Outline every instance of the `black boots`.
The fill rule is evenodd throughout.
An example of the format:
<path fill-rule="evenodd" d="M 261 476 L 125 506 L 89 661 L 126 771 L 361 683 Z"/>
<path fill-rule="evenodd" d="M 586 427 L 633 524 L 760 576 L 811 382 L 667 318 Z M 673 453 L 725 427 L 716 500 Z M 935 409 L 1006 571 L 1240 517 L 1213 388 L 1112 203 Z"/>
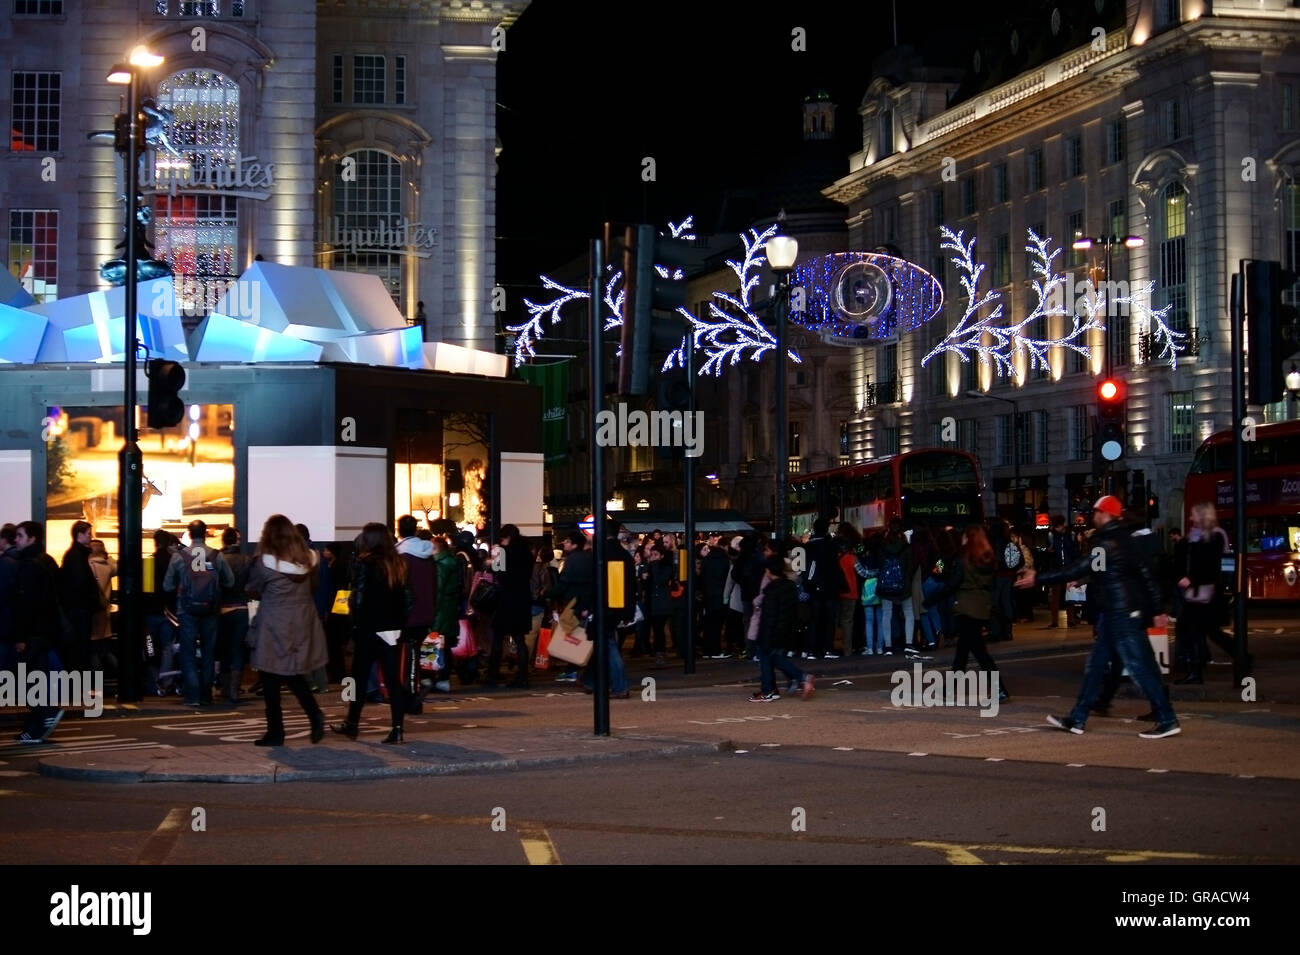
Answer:
<path fill-rule="evenodd" d="M 335 724 L 331 726 L 333 732 L 346 736 L 352 740 L 356 740 L 359 732 L 359 727 L 358 723 L 345 721 L 339 724 Z"/>
<path fill-rule="evenodd" d="M 403 742 L 403 727 L 396 726 L 391 729 L 390 734 L 381 741 L 385 744 L 399 744 Z"/>

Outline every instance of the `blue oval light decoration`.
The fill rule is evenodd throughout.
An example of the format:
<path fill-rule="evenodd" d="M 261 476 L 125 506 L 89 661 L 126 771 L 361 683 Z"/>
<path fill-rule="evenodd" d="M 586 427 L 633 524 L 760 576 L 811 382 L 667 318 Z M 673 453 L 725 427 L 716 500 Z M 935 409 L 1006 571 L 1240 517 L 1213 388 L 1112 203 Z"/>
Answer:
<path fill-rule="evenodd" d="M 827 343 L 854 346 L 892 337 L 896 332 L 916 329 L 939 313 L 943 306 L 944 292 L 938 280 L 927 271 L 902 258 L 877 252 L 846 252 L 825 254 L 805 261 L 794 268 L 791 285 L 805 289 L 804 310 L 791 312 L 791 321 L 818 333 Z"/>

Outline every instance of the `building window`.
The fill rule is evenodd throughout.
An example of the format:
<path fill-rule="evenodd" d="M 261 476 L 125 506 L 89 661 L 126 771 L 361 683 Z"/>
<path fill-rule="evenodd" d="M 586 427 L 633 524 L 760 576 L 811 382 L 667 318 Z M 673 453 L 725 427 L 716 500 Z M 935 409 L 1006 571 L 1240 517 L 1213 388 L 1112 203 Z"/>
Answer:
<path fill-rule="evenodd" d="M 961 376 L 961 392 L 976 390 L 979 388 L 979 365 L 978 361 L 974 359 L 960 362 Z"/>
<path fill-rule="evenodd" d="M 946 295 L 946 258 L 942 255 L 937 255 L 933 257 L 931 269 L 931 274 L 938 282 L 941 288 L 945 288 Z"/>
<path fill-rule="evenodd" d="M 1157 26 L 1162 28 L 1177 25 L 1180 21 L 1180 0 L 1157 0 L 1157 15 L 1158 19 Z"/>
<path fill-rule="evenodd" d="M 879 148 L 877 156 L 878 161 L 892 155 L 894 150 L 893 110 L 885 110 L 880 114 L 879 123 Z"/>
<path fill-rule="evenodd" d="M 1165 188 L 1161 205 L 1162 227 L 1159 249 L 1159 280 L 1162 305 L 1173 305 L 1169 317 L 1170 328 L 1180 331 L 1186 331 L 1189 324 L 1186 272 L 1186 191 L 1180 183 L 1174 181 Z"/>
<path fill-rule="evenodd" d="M 1292 182 L 1287 184 L 1284 191 L 1284 223 L 1285 233 L 1284 248 L 1285 268 L 1300 276 L 1300 184 Z M 1300 277 L 1296 283 L 1284 294 L 1284 300 L 1293 305 L 1300 303 Z"/>
<path fill-rule="evenodd" d="M 1034 192 L 1041 190 L 1044 184 L 1043 179 L 1044 166 L 1043 151 L 1041 147 L 1029 151 L 1026 156 L 1026 169 L 1027 191 Z"/>
<path fill-rule="evenodd" d="M 63 14 L 63 0 L 15 0 L 15 6 L 14 13 L 18 15 L 39 15 L 54 16 Z"/>
<path fill-rule="evenodd" d="M 237 199 L 231 195 L 160 192 L 155 198 L 155 248 L 157 257 L 169 263 L 174 271 L 178 306 L 184 316 L 201 317 L 208 313 L 233 280 L 237 269 Z M 158 103 L 176 114 L 166 133 L 182 156 L 154 155 L 155 182 L 166 182 L 178 165 L 189 167 L 197 174 L 235 167 L 240 155 L 240 98 L 238 85 L 221 73 L 203 69 L 178 72 L 158 85 Z"/>
<path fill-rule="evenodd" d="M 1004 286 L 1011 283 L 1011 267 L 1010 236 L 1002 233 L 995 238 L 995 247 L 993 281 L 995 286 Z"/>
<path fill-rule="evenodd" d="M 1091 405 L 1075 405 L 1068 408 L 1068 445 L 1067 449 L 1068 459 L 1073 461 L 1084 460 L 1087 456 L 1088 443 L 1091 419 Z"/>
<path fill-rule="evenodd" d="M 1131 348 L 1130 333 L 1130 316 L 1126 305 L 1111 309 L 1111 314 L 1105 320 L 1107 327 L 1105 333 L 1111 366 L 1124 367 L 1130 363 Z"/>
<path fill-rule="evenodd" d="M 882 211 L 882 241 L 888 241 L 896 238 L 896 221 L 895 210 L 893 206 L 886 206 Z"/>
<path fill-rule="evenodd" d="M 972 454 L 978 454 L 978 419 L 959 419 L 958 426 L 958 448 Z"/>
<path fill-rule="evenodd" d="M 1008 176 L 1006 163 L 1000 163 L 993 167 L 993 180 L 994 202 L 1001 203 L 1007 202 L 1009 198 L 1008 189 Z"/>
<path fill-rule="evenodd" d="M 1122 162 L 1125 157 L 1125 130 L 1123 118 L 1110 121 L 1106 127 L 1106 141 L 1107 161 L 1108 165 Z"/>
<path fill-rule="evenodd" d="M 1114 199 L 1108 205 L 1108 222 L 1110 234 L 1121 239 L 1127 235 L 1127 205 L 1125 199 Z"/>
<path fill-rule="evenodd" d="M 1088 370 L 1088 362 L 1084 355 L 1073 349 L 1066 349 L 1065 374 L 1081 374 Z M 1071 310 L 1071 316 L 1075 311 L 1075 307 L 1074 303 L 1068 303 L 1067 307 Z M 1066 320 L 1071 321 L 1068 315 Z"/>
<path fill-rule="evenodd" d="M 788 421 L 787 446 L 787 454 L 791 457 L 801 457 L 801 422 L 797 421 Z"/>
<path fill-rule="evenodd" d="M 898 375 L 898 343 L 890 343 L 882 346 L 878 351 L 877 366 L 879 387 L 884 391 L 885 397 L 883 404 L 892 400 L 892 391 L 896 386 Z"/>
<path fill-rule="evenodd" d="M 1191 391 L 1170 392 L 1167 397 L 1168 406 L 1169 453 L 1190 453 L 1194 448 L 1194 408 Z"/>
<path fill-rule="evenodd" d="M 59 152 L 60 141 L 61 74 L 56 72 L 15 71 L 12 75 L 12 116 L 11 151 Z"/>
<path fill-rule="evenodd" d="M 344 100 L 345 79 L 344 74 L 344 58 L 342 54 L 333 54 L 332 59 L 332 104 L 342 104 Z"/>
<path fill-rule="evenodd" d="M 1079 250 L 1072 247 L 1074 241 L 1084 236 L 1084 214 L 1082 210 L 1077 210 L 1067 214 L 1064 242 L 1071 244 L 1069 263 L 1071 267 L 1078 267 L 1084 264 L 1086 256 L 1086 250 Z"/>
<path fill-rule="evenodd" d="M 381 55 L 360 54 L 353 57 L 353 103 L 359 105 L 375 105 L 384 103 L 385 89 L 385 58 Z"/>
<path fill-rule="evenodd" d="M 58 210 L 11 209 L 9 219 L 9 270 L 38 303 L 53 301 L 58 297 L 57 260 L 58 252 Z"/>
<path fill-rule="evenodd" d="M 1289 82 L 1283 82 L 1281 86 L 1280 126 L 1283 131 L 1292 131 L 1295 127 L 1295 86 Z"/>
<path fill-rule="evenodd" d="M 961 180 L 961 196 L 962 216 L 968 216 L 973 215 L 976 210 L 976 195 L 974 174 L 972 174 Z"/>
<path fill-rule="evenodd" d="M 995 456 L 996 466 L 1002 467 L 1012 465 L 1012 441 L 1013 431 L 1011 414 L 1002 414 L 997 417 Z"/>
<path fill-rule="evenodd" d="M 933 190 L 931 195 L 932 223 L 936 228 L 946 224 L 944 206 L 944 193 L 942 188 Z"/>
<path fill-rule="evenodd" d="M 395 56 L 395 95 L 394 102 L 399 105 L 404 105 L 406 102 L 406 56 Z"/>
<path fill-rule="evenodd" d="M 185 17 L 220 17 L 219 0 L 180 0 L 180 14 Z"/>
<path fill-rule="evenodd" d="M 887 426 L 882 429 L 883 434 L 882 441 L 882 453 L 885 457 L 900 454 L 900 430 L 898 426 Z"/>
<path fill-rule="evenodd" d="M 942 397 L 947 395 L 946 356 L 944 352 L 932 358 L 928 366 L 930 382 L 929 392 L 932 397 Z"/>
<path fill-rule="evenodd" d="M 1066 178 L 1073 178 L 1082 175 L 1083 167 L 1082 136 L 1076 135 L 1065 139 L 1065 172 Z"/>
<path fill-rule="evenodd" d="M 1040 342 L 1048 340 L 1048 317 L 1040 314 L 1029 326 L 1030 336 Z M 1033 367 L 1027 367 L 1027 377 L 1032 380 L 1040 380 L 1049 379 L 1052 373 L 1050 362 L 1050 350 L 1045 357 L 1048 359 L 1048 364 L 1038 363 L 1033 363 Z"/>
<path fill-rule="evenodd" d="M 1171 142 L 1181 139 L 1182 135 L 1181 111 L 1179 102 L 1176 98 L 1164 102 L 1164 118 L 1166 141 Z"/>
<path fill-rule="evenodd" d="M 354 180 L 343 181 L 341 177 L 342 163 L 338 167 L 334 184 L 334 226 L 344 237 L 362 231 L 376 232 L 382 226 L 387 229 L 393 228 L 402 213 L 402 174 L 400 162 L 387 153 L 372 149 L 364 149 L 348 154 L 356 160 Z M 331 268 L 378 275 L 400 309 L 402 297 L 400 255 L 380 250 L 350 251 L 340 244 L 329 261 Z"/>

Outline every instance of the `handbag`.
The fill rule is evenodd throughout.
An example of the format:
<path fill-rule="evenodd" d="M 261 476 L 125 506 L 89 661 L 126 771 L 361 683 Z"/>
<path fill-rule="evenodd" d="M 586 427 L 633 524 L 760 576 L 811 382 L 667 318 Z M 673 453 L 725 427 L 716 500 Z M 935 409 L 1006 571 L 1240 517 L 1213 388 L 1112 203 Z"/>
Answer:
<path fill-rule="evenodd" d="M 1209 604 L 1214 599 L 1215 593 L 1215 588 L 1213 584 L 1205 584 L 1201 585 L 1193 586 L 1184 589 L 1183 594 L 1184 600 L 1191 603 L 1204 604 Z"/>
<path fill-rule="evenodd" d="M 572 629 L 553 628 L 548 646 L 548 653 L 550 657 L 578 666 L 585 666 L 590 658 L 595 645 L 587 636 L 586 629 L 580 626 Z"/>
<path fill-rule="evenodd" d="M 469 601 L 471 607 L 480 615 L 490 616 L 495 612 L 500 594 L 500 587 L 492 581 L 481 579 L 474 588 Z"/>
<path fill-rule="evenodd" d="M 539 633 L 537 643 L 537 650 L 535 658 L 535 667 L 539 669 L 549 669 L 549 646 L 552 635 L 552 629 L 543 627 L 539 629 Z"/>

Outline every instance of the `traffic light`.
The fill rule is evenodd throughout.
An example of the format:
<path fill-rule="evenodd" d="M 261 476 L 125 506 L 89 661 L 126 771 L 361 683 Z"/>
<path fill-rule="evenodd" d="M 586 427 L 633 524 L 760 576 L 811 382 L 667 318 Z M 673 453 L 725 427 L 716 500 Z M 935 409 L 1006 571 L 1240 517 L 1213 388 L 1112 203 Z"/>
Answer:
<path fill-rule="evenodd" d="M 149 382 L 147 418 L 148 427 L 157 429 L 176 426 L 185 417 L 185 402 L 178 396 L 186 381 L 185 369 L 177 362 L 161 359 L 150 359 L 147 366 L 147 374 Z"/>
<path fill-rule="evenodd" d="M 1159 497 L 1152 492 L 1147 498 L 1147 507 L 1146 505 L 1147 515 L 1149 520 L 1156 520 L 1159 516 Z"/>
<path fill-rule="evenodd" d="M 655 312 L 671 312 L 686 303 L 686 283 L 679 270 L 688 263 L 692 245 L 689 241 L 658 235 L 653 226 L 641 225 L 626 231 L 631 241 L 624 244 L 624 325 L 619 373 L 619 393 L 631 395 L 647 395 L 653 335 L 653 316 Z"/>
<path fill-rule="evenodd" d="M 1144 506 L 1146 502 L 1146 484 L 1144 470 L 1133 470 L 1130 474 L 1130 483 L 1129 506 L 1135 510 Z"/>
<path fill-rule="evenodd" d="M 1282 292 L 1295 282 L 1295 274 L 1283 270 L 1277 261 L 1249 261 L 1246 267 L 1246 315 L 1249 340 L 1247 398 L 1249 404 L 1262 405 L 1281 401 L 1285 392 L 1285 361 L 1292 348 L 1283 346 L 1283 329 L 1295 316 L 1295 309 L 1282 303 Z"/>
<path fill-rule="evenodd" d="M 1106 378 L 1099 382 L 1097 389 L 1098 421 L 1096 444 L 1100 457 L 1105 461 L 1112 463 L 1123 458 L 1125 447 L 1126 400 L 1127 396 L 1125 382 L 1114 378 Z"/>

